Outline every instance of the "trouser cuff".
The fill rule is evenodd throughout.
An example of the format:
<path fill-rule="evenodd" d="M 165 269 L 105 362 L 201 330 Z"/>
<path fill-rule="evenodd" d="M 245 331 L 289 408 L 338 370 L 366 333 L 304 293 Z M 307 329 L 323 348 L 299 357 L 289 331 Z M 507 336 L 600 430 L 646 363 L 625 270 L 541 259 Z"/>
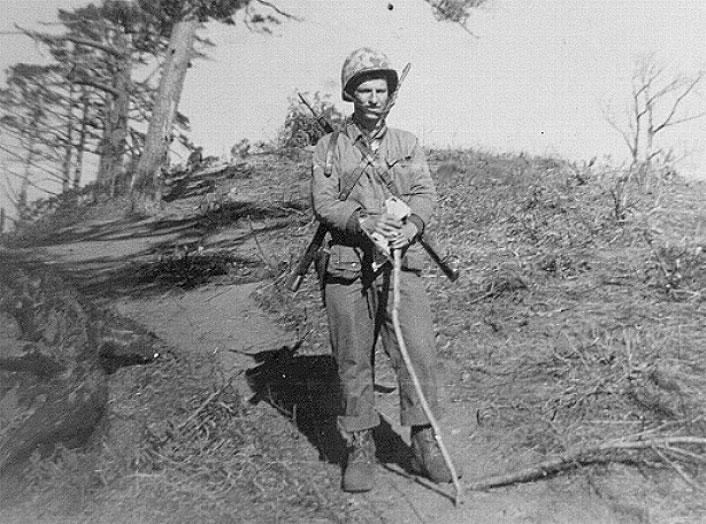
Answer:
<path fill-rule="evenodd" d="M 338 429 L 344 437 L 354 432 L 361 431 L 374 428 L 380 424 L 380 419 L 379 415 L 375 410 L 371 413 L 363 416 L 338 416 Z"/>
<path fill-rule="evenodd" d="M 403 412 L 400 415 L 400 422 L 402 426 L 407 426 L 424 425 L 431 424 L 428 418 L 425 414 L 422 409 L 416 409 Z"/>

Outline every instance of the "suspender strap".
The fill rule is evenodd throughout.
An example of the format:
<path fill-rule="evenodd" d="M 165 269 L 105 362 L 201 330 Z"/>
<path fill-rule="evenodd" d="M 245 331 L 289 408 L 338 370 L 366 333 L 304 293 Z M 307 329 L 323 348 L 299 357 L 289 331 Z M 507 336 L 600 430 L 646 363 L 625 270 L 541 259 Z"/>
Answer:
<path fill-rule="evenodd" d="M 364 170 L 364 167 L 359 167 L 348 177 L 341 179 L 341 188 L 338 197 L 340 201 L 345 201 L 360 178 Z M 340 132 L 339 130 L 335 130 L 332 134 L 326 151 L 324 173 L 327 178 L 332 174 L 333 166 L 333 156 L 339 136 Z"/>
<path fill-rule="evenodd" d="M 362 175 L 364 171 L 364 167 L 359 166 L 350 176 L 342 180 L 342 186 L 339 195 L 339 200 L 343 201 L 347 200 L 348 197 Z"/>
<path fill-rule="evenodd" d="M 333 168 L 333 158 L 334 152 L 340 131 L 335 129 L 332 133 L 327 149 L 325 159 L 324 174 L 327 178 L 331 176 Z"/>
<path fill-rule="evenodd" d="M 373 171 L 389 190 L 391 194 L 399 198 L 400 196 L 400 192 L 397 187 L 388 170 L 383 168 L 381 169 L 376 166 L 375 161 L 375 154 L 362 140 L 358 140 L 354 142 L 354 144 L 362 154 L 364 161 L 372 167 Z"/>

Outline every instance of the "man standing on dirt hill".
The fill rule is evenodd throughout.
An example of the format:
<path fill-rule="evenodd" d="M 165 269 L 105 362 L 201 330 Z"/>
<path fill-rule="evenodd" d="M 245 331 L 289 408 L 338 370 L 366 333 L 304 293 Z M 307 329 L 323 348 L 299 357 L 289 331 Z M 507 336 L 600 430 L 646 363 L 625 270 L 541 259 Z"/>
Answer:
<path fill-rule="evenodd" d="M 342 70 L 342 95 L 344 100 L 354 104 L 354 111 L 341 130 L 325 136 L 317 143 L 313 159 L 312 198 L 314 212 L 318 220 L 327 227 L 330 235 L 318 264 L 328 318 L 332 348 L 342 386 L 345 413 L 337 419 L 339 428 L 349 447 L 342 482 L 343 491 L 362 492 L 373 489 L 375 449 L 372 431 L 380 422 L 374 403 L 373 364 L 374 347 L 379 332 L 398 377 L 401 425 L 411 427 L 412 465 L 416 472 L 436 482 L 451 482 L 451 477 L 403 361 L 392 325 L 391 263 L 375 247 L 371 238 L 378 237 L 387 241 L 391 249 L 404 249 L 404 255 L 400 283 L 401 303 L 399 314 L 403 337 L 426 398 L 433 412 L 437 409 L 436 386 L 436 354 L 430 306 L 422 280 L 423 258 L 421 247 L 416 241 L 431 218 L 436 198 L 436 193 L 423 150 L 415 136 L 408 132 L 386 127 L 384 120 L 385 108 L 400 80 L 385 54 L 366 48 L 355 50 L 345 61 Z M 396 195 L 409 207 L 408 218 L 400 219 L 386 211 L 386 201 Z"/>

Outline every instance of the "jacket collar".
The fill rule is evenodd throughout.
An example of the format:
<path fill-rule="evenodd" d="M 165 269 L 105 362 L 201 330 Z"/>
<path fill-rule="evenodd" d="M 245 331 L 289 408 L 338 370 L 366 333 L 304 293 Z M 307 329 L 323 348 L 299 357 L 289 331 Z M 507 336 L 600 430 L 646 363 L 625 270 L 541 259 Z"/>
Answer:
<path fill-rule="evenodd" d="M 371 146 L 373 142 L 379 143 L 383 139 L 387 132 L 387 125 L 384 123 L 375 135 L 376 136 L 371 136 L 354 122 L 352 115 L 346 119 L 345 127 L 346 135 L 355 142 L 362 139 L 366 145 Z"/>

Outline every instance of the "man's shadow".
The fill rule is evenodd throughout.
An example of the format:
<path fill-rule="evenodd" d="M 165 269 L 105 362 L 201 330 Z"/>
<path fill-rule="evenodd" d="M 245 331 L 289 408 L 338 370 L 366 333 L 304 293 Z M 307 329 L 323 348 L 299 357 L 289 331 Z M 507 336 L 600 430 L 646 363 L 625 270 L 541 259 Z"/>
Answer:
<path fill-rule="evenodd" d="M 337 417 L 342 411 L 341 388 L 335 361 L 331 355 L 295 355 L 300 343 L 291 347 L 285 346 L 279 349 L 249 354 L 258 365 L 246 371 L 247 381 L 254 394 L 249 401 L 252 405 L 265 401 L 290 420 L 318 451 L 320 459 L 334 464 L 343 465 L 346 455 L 346 445 L 337 428 Z M 377 449 L 376 457 L 382 465 L 396 465 L 406 472 L 410 471 L 411 450 L 383 417 L 373 433 Z"/>

